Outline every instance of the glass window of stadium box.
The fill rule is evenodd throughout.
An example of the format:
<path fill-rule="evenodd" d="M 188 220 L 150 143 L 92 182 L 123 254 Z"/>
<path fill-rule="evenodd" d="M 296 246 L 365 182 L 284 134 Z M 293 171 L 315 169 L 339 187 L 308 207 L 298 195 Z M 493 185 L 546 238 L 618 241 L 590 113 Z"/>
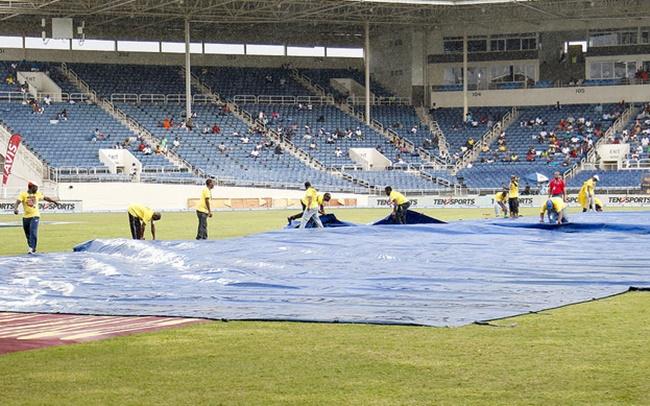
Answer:
<path fill-rule="evenodd" d="M 618 29 L 596 30 L 590 31 L 588 36 L 589 40 L 589 46 L 592 47 L 618 46 L 623 45 L 635 45 L 640 42 L 643 43 L 642 36 L 643 38 L 643 29 L 639 30 L 638 28 L 626 28 L 622 29 Z"/>
<path fill-rule="evenodd" d="M 640 43 L 642 44 L 646 44 L 650 43 L 650 27 L 642 27 L 640 31 Z"/>

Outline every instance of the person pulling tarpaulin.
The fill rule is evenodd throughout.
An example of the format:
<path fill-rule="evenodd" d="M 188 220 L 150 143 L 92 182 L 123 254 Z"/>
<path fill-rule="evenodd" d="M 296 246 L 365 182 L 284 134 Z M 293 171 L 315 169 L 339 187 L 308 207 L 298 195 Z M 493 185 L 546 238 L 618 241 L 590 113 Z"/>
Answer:
<path fill-rule="evenodd" d="M 391 186 L 387 186 L 385 189 L 385 192 L 393 209 L 392 214 L 391 214 L 397 224 L 406 224 L 406 214 L 411 204 L 407 198 L 402 194 L 398 192 L 393 190 Z"/>
<path fill-rule="evenodd" d="M 540 222 L 543 223 L 544 221 L 544 215 L 547 214 L 548 215 L 549 223 L 553 224 L 554 223 L 560 224 L 568 222 L 568 219 L 565 212 L 567 207 L 562 197 L 550 197 L 541 208 L 540 213 Z"/>
<path fill-rule="evenodd" d="M 318 204 L 319 210 L 319 215 L 325 215 L 324 203 L 331 201 L 331 194 L 327 192 L 323 194 L 317 194 L 316 200 Z M 288 224 L 291 225 L 291 222 L 298 219 L 302 217 L 305 210 L 307 206 L 307 198 L 304 196 L 300 201 L 302 208 L 301 212 L 291 216 L 287 217 Z"/>
<path fill-rule="evenodd" d="M 600 180 L 598 175 L 594 175 L 583 183 L 578 195 L 578 200 L 583 209 L 583 212 L 592 211 L 596 211 L 595 192 L 595 188 L 597 184 Z"/>

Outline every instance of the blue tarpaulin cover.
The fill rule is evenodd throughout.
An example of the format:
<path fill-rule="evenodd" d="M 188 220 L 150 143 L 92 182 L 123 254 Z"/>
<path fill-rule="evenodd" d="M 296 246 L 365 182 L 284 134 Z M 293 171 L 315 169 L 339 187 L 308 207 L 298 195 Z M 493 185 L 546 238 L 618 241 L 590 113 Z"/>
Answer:
<path fill-rule="evenodd" d="M 437 219 L 412 210 L 407 210 L 406 215 L 406 220 L 405 224 L 446 224 L 446 222 Z M 391 215 L 389 215 L 383 219 L 377 221 L 372 225 L 380 225 L 397 224 L 394 217 Z"/>
<path fill-rule="evenodd" d="M 332 212 L 327 214 L 321 215 L 319 217 L 323 226 L 328 228 L 333 227 L 342 227 L 353 226 L 356 224 L 340 221 Z M 301 221 L 300 219 L 294 220 L 285 228 L 299 228 Z M 314 221 L 310 220 L 305 227 L 308 228 L 315 228 L 316 226 Z"/>
<path fill-rule="evenodd" d="M 435 326 L 455 326 L 530 312 L 620 293 L 631 287 L 648 288 L 650 284 L 647 248 L 650 244 L 650 213 L 588 213 L 571 216 L 571 225 L 539 225 L 534 218 L 509 219 L 398 226 L 363 226 L 332 228 L 320 230 L 283 230 L 227 240 L 205 241 L 166 241 L 96 240 L 81 245 L 76 252 L 0 258 L 0 310 L 118 315 L 165 315 L 216 318 L 412 324 Z"/>

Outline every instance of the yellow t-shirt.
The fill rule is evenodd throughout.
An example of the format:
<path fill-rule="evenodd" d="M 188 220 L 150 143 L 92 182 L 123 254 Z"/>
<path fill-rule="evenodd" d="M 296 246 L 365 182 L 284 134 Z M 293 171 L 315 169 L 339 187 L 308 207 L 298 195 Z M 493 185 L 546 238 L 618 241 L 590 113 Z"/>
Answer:
<path fill-rule="evenodd" d="M 196 210 L 203 213 L 209 213 L 209 211 L 205 202 L 205 199 L 212 199 L 211 190 L 207 187 L 206 187 L 202 190 L 200 199 L 198 204 L 197 205 Z"/>
<path fill-rule="evenodd" d="M 318 206 L 320 206 L 324 204 L 324 194 L 318 194 L 316 200 L 318 204 Z M 306 196 L 300 199 L 300 200 L 302 204 L 306 206 L 307 204 L 307 200 Z"/>
<path fill-rule="evenodd" d="M 551 200 L 553 204 L 553 210 L 557 213 L 558 213 L 563 210 L 566 206 L 562 198 L 558 197 L 553 197 L 549 200 Z M 541 208 L 540 212 L 542 215 L 546 213 L 547 210 L 546 203 L 545 201 Z"/>
<path fill-rule="evenodd" d="M 518 181 L 511 181 L 509 187 L 509 198 L 518 198 L 519 196 L 519 186 Z"/>
<path fill-rule="evenodd" d="M 506 201 L 508 198 L 508 192 L 498 192 L 497 194 L 496 192 L 495 198 L 494 198 L 496 202 L 506 202 Z"/>
<path fill-rule="evenodd" d="M 578 198 L 578 202 L 580 203 L 583 208 L 588 208 L 589 203 L 588 202 L 588 196 L 591 195 L 593 196 L 595 191 L 595 186 L 594 182 L 592 178 L 591 178 L 584 182 L 579 192 Z"/>
<path fill-rule="evenodd" d="M 26 218 L 40 217 L 39 200 L 43 200 L 44 196 L 41 192 L 31 193 L 24 191 L 19 194 L 18 199 L 22 203 L 24 212 L 23 217 Z"/>
<path fill-rule="evenodd" d="M 128 207 L 128 213 L 138 218 L 145 223 L 149 223 L 152 221 L 152 217 L 155 212 L 151 209 L 142 205 L 137 204 L 133 204 Z"/>
<path fill-rule="evenodd" d="M 310 197 L 311 197 L 311 205 L 306 209 L 317 209 L 318 207 L 318 197 L 316 189 L 312 187 L 311 187 L 306 190 L 306 192 L 304 197 L 302 200 L 306 207 Z"/>
<path fill-rule="evenodd" d="M 398 205 L 402 205 L 408 201 L 406 197 L 402 194 L 396 191 L 391 191 L 389 198 L 390 201 L 393 202 Z"/>

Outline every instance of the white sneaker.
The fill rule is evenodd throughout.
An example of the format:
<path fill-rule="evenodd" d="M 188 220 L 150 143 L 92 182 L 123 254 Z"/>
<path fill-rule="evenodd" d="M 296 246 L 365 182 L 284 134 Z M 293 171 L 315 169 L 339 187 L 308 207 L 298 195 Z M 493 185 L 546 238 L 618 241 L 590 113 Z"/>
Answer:
<path fill-rule="evenodd" d="M 35 250 L 34 250 L 30 248 L 29 249 L 27 253 L 28 255 L 32 255 L 35 254 Z"/>

